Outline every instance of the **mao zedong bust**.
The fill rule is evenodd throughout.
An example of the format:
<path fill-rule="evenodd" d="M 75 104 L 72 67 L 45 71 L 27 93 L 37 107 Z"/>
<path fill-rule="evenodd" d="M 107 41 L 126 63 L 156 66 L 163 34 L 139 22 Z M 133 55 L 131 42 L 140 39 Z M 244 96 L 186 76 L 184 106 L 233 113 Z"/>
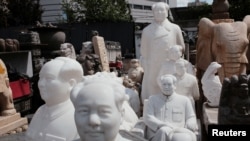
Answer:
<path fill-rule="evenodd" d="M 121 136 L 119 132 L 120 125 L 122 124 L 123 120 L 124 113 L 123 104 L 127 98 L 124 92 L 125 91 L 125 87 L 113 80 L 105 78 L 99 78 L 97 79 L 90 79 L 78 84 L 71 92 L 71 99 L 74 105 L 75 109 L 75 121 L 80 138 L 76 141 L 128 141 L 130 140 Z"/>
<path fill-rule="evenodd" d="M 66 57 L 58 57 L 44 64 L 39 74 L 38 89 L 39 87 L 41 97 L 46 103 L 40 107 L 35 113 L 29 125 L 28 129 L 26 133 L 26 140 L 39 141 L 70 141 L 79 138 L 76 127 L 74 120 L 74 113 L 75 109 L 70 99 L 70 94 L 71 90 L 78 82 L 82 81 L 83 75 L 83 70 L 80 64 L 76 60 Z"/>

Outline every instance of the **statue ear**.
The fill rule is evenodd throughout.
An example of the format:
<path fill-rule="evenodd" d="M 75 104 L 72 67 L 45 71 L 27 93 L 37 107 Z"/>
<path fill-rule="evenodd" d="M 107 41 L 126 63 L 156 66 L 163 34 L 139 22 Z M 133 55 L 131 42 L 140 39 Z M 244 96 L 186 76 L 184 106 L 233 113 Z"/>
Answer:
<path fill-rule="evenodd" d="M 197 52 L 197 67 L 202 70 L 205 71 L 206 69 L 213 60 L 212 59 L 211 47 L 213 39 L 214 29 L 214 25 L 215 25 L 210 19 L 206 18 L 202 18 L 199 23 L 198 26 L 198 38 L 196 46 Z"/>

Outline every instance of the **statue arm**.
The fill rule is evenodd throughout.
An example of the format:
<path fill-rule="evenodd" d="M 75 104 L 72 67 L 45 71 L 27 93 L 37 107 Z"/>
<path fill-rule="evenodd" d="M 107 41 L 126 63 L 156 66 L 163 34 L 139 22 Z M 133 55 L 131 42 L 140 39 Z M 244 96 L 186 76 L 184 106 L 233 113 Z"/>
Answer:
<path fill-rule="evenodd" d="M 192 91 L 194 100 L 199 100 L 200 96 L 199 91 L 198 83 L 196 79 L 196 76 L 194 82 L 192 89 L 193 93 Z"/>
<path fill-rule="evenodd" d="M 192 131 L 197 131 L 198 129 L 197 121 L 195 113 L 190 100 L 188 98 L 186 101 L 185 112 L 186 118 L 185 116 L 186 121 L 186 125 L 185 125 L 187 129 L 190 129 Z"/>
<path fill-rule="evenodd" d="M 178 25 L 176 29 L 177 35 L 176 40 L 177 38 L 177 44 L 182 46 L 183 48 L 183 54 L 185 51 L 185 45 L 183 35 L 181 30 L 179 26 Z"/>

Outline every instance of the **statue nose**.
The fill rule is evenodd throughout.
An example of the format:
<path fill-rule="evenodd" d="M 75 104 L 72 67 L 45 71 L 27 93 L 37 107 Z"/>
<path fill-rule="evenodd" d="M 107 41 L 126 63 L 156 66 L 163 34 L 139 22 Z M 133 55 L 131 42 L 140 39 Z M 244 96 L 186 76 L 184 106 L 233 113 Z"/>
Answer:
<path fill-rule="evenodd" d="M 89 125 L 93 127 L 99 126 L 101 122 L 100 123 L 100 118 L 99 117 L 96 113 L 92 113 L 91 115 L 90 113 L 89 121 Z"/>

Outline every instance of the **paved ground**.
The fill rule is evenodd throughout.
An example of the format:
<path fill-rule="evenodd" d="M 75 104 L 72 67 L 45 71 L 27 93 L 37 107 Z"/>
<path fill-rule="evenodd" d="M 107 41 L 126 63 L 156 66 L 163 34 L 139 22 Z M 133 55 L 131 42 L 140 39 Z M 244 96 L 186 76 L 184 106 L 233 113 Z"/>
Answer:
<path fill-rule="evenodd" d="M 25 141 L 24 135 L 25 137 L 25 132 L 21 132 L 23 133 L 14 134 L 1 137 L 0 136 L 0 141 Z M 122 131 L 120 132 L 122 136 L 133 141 L 148 141 L 144 139 L 128 132 L 126 131 Z"/>

